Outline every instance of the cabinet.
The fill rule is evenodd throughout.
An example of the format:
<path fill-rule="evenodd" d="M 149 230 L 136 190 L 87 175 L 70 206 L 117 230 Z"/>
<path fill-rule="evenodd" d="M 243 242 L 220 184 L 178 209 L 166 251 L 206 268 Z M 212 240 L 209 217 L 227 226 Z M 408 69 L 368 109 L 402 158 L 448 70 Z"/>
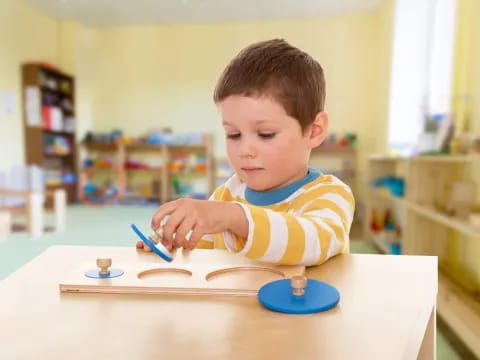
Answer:
<path fill-rule="evenodd" d="M 391 253 L 392 247 L 380 230 L 374 231 L 371 225 L 375 221 L 372 217 L 376 210 L 377 215 L 388 208 L 396 217 L 396 223 L 400 225 L 401 231 L 398 240 L 402 254 L 413 255 L 437 255 L 439 260 L 439 278 L 438 313 L 467 345 L 476 356 L 480 357 L 480 269 L 478 261 L 480 254 L 480 228 L 469 220 L 468 214 L 462 217 L 461 206 L 454 217 L 451 211 L 457 200 L 466 194 L 458 195 L 458 189 L 470 183 L 472 188 L 478 188 L 478 166 L 480 162 L 480 155 L 445 155 L 443 156 L 419 156 L 408 158 L 403 158 L 384 156 L 372 156 L 369 160 L 369 193 L 367 197 L 367 211 L 368 219 L 365 224 L 365 235 L 377 245 L 382 252 Z M 405 186 L 403 195 L 387 182 L 385 186 L 372 186 L 380 179 L 403 179 Z M 475 191 L 470 194 L 472 206 L 475 199 Z"/>
<path fill-rule="evenodd" d="M 208 198 L 214 189 L 214 168 L 212 151 L 212 138 L 211 134 L 205 134 L 202 143 L 194 144 L 182 144 L 154 145 L 138 143 L 122 144 L 86 143 L 82 145 L 90 157 L 102 157 L 112 163 L 116 169 L 120 167 L 126 180 L 126 188 L 122 190 L 124 200 L 135 199 L 142 199 L 162 203 L 184 196 L 189 197 Z M 104 173 L 110 170 L 109 166 L 103 166 Z M 116 176 L 114 172 L 109 176 Z"/>
<path fill-rule="evenodd" d="M 69 204 L 77 200 L 77 159 L 75 129 L 75 82 L 73 77 L 45 65 L 28 63 L 22 65 L 22 91 L 25 147 L 25 160 L 28 165 L 34 164 L 43 168 L 45 176 L 45 186 L 47 190 L 65 189 Z"/>

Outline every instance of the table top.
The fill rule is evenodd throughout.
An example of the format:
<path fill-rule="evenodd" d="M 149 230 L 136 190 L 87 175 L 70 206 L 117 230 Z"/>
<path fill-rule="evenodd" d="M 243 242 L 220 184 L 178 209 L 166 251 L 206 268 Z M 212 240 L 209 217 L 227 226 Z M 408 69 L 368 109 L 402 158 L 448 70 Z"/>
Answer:
<path fill-rule="evenodd" d="M 94 266 L 96 258 L 106 256 L 121 262 L 142 262 L 163 261 L 155 255 L 137 251 L 133 248 L 115 247 L 52 246 L 0 283 L 0 353 L 4 359 L 83 359 L 87 358 L 130 359 L 273 359 L 281 358 L 294 359 L 415 359 L 437 298 L 437 257 L 345 254 L 337 256 L 320 266 L 307 268 L 307 276 L 327 282 L 339 290 L 341 298 L 337 307 L 323 313 L 298 315 L 276 313 L 263 308 L 255 297 L 60 293 L 59 284 L 74 265 L 91 262 Z M 176 258 L 179 263 L 189 261 L 200 262 L 215 259 L 223 263 L 234 255 L 220 250 L 210 250 L 211 254 L 206 258 L 193 250 L 188 259 Z"/>

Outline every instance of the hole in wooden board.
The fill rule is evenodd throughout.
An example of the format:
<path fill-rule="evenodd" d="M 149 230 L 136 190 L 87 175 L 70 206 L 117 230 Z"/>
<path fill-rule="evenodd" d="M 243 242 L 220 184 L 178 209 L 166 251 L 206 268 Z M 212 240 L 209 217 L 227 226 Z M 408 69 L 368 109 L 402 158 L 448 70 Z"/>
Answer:
<path fill-rule="evenodd" d="M 188 270 L 184 269 L 176 268 L 154 268 L 156 269 L 151 269 L 140 272 L 137 276 L 139 279 L 143 279 L 166 278 L 170 279 L 175 278 L 187 278 L 192 276 L 192 272 Z"/>
<path fill-rule="evenodd" d="M 256 289 L 269 282 L 285 278 L 285 274 L 279 270 L 266 267 L 250 266 L 243 266 L 239 267 L 235 267 L 222 269 L 211 272 L 204 278 L 209 282 L 218 286 L 225 286 L 229 288 L 245 288 Z"/>

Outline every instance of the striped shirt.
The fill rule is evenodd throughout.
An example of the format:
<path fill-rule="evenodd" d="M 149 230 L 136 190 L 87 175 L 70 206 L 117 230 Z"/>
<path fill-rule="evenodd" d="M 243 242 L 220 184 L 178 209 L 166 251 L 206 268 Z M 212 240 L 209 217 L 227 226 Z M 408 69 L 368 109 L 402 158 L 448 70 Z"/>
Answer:
<path fill-rule="evenodd" d="M 235 174 L 224 184 L 216 189 L 210 199 L 220 201 L 231 201 L 241 205 L 248 221 L 248 238 L 242 238 L 230 232 L 204 236 L 197 244 L 197 248 L 208 248 L 227 249 L 254 260 L 287 265 L 317 265 L 340 253 L 349 251 L 349 234 L 354 212 L 354 199 L 350 188 L 335 176 L 319 174 L 317 170 L 311 169 L 306 177 L 281 189 L 267 192 L 257 192 L 248 188 Z"/>

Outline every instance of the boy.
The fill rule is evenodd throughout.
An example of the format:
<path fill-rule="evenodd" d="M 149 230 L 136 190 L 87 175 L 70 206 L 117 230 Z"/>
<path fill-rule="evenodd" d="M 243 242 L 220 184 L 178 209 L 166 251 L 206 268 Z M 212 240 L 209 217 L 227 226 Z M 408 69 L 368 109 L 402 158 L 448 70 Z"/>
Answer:
<path fill-rule="evenodd" d="M 241 51 L 226 68 L 218 81 L 214 94 L 214 101 L 223 120 L 228 158 L 236 173 L 226 183 L 215 190 L 210 200 L 181 199 L 164 204 L 152 217 L 152 229 L 159 229 L 162 222 L 162 241 L 168 248 L 217 248 L 226 249 L 256 260 L 282 264 L 317 265 L 338 254 L 349 250 L 349 233 L 354 211 L 354 200 L 349 187 L 333 176 L 321 174 L 308 166 L 310 151 L 321 144 L 326 137 L 328 118 L 324 111 L 325 83 L 322 68 L 312 57 L 282 40 L 276 39 L 253 44 Z M 139 242 L 136 246 L 140 248 L 144 245 Z"/>

